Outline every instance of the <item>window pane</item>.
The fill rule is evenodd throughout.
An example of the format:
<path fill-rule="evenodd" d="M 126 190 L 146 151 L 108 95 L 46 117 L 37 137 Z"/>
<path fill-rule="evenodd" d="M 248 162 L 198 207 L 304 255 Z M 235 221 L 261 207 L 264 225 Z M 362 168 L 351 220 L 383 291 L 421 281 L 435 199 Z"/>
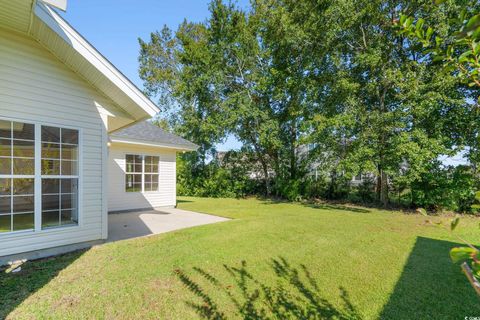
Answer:
<path fill-rule="evenodd" d="M 77 180 L 79 179 L 61 179 L 61 190 L 62 194 L 65 193 L 77 193 Z"/>
<path fill-rule="evenodd" d="M 60 175 L 60 161 L 58 160 L 42 160 L 42 174 L 45 175 Z"/>
<path fill-rule="evenodd" d="M 145 156 L 145 172 L 150 173 L 158 173 L 158 169 L 159 157 L 157 156 Z"/>
<path fill-rule="evenodd" d="M 59 193 L 60 191 L 60 180 L 58 179 L 42 179 L 42 194 L 46 194 Z"/>
<path fill-rule="evenodd" d="M 11 174 L 11 158 L 0 158 L 0 174 Z"/>
<path fill-rule="evenodd" d="M 11 123 L 10 121 L 0 120 L 0 137 L 9 138 L 11 138 Z"/>
<path fill-rule="evenodd" d="M 157 191 L 158 189 L 158 175 L 156 174 L 145 174 L 145 183 L 144 190 L 147 191 Z"/>
<path fill-rule="evenodd" d="M 11 213 L 11 196 L 4 196 L 0 197 L 0 214 L 9 213 Z"/>
<path fill-rule="evenodd" d="M 126 172 L 130 172 L 141 173 L 142 171 L 142 157 L 138 155 L 126 155 Z"/>
<path fill-rule="evenodd" d="M 62 194 L 61 199 L 61 208 L 64 209 L 70 209 L 75 207 L 74 203 L 72 197 L 73 199 L 72 195 L 68 194 Z"/>
<path fill-rule="evenodd" d="M 5 232 L 10 232 L 11 230 L 11 215 L 0 215 L 0 233 Z"/>
<path fill-rule="evenodd" d="M 47 142 L 55 142 L 60 143 L 60 128 L 44 126 L 42 126 L 42 141 Z"/>
<path fill-rule="evenodd" d="M 34 194 L 34 179 L 33 179 L 14 178 L 16 179 L 13 179 L 13 194 L 15 195 L 28 194 Z"/>
<path fill-rule="evenodd" d="M 0 156 L 4 156 L 9 157 L 11 156 L 11 140 L 7 139 L 1 139 L 0 137 Z"/>
<path fill-rule="evenodd" d="M 141 190 L 141 175 L 133 174 L 130 174 L 126 175 L 126 191 L 129 192 L 140 192 Z"/>
<path fill-rule="evenodd" d="M 64 175 L 77 175 L 78 171 L 77 165 L 77 161 L 69 161 L 65 160 L 64 162 L 62 159 L 62 170 L 61 174 Z"/>
<path fill-rule="evenodd" d="M 34 196 L 14 196 L 13 199 L 13 212 L 27 212 L 34 211 Z"/>
<path fill-rule="evenodd" d="M 33 175 L 34 173 L 34 159 L 29 159 L 13 158 L 13 174 L 20 175 Z"/>
<path fill-rule="evenodd" d="M 61 224 L 64 225 L 68 225 L 77 224 L 78 222 L 77 215 L 77 211 L 75 210 L 62 210 L 61 213 Z"/>
<path fill-rule="evenodd" d="M 0 195 L 10 195 L 11 193 L 11 179 L 9 178 L 5 179 L 0 179 Z"/>
<path fill-rule="evenodd" d="M 46 212 L 42 212 L 42 228 L 49 227 L 58 226 L 59 224 L 59 211 L 48 211 Z"/>
<path fill-rule="evenodd" d="M 77 144 L 78 144 L 78 131 L 76 130 L 62 128 L 62 143 Z"/>
<path fill-rule="evenodd" d="M 17 122 L 13 122 L 13 138 L 16 139 L 21 139 L 34 140 L 34 132 L 35 132 L 33 124 L 29 124 Z"/>
<path fill-rule="evenodd" d="M 48 143 L 42 143 L 42 158 L 56 159 L 60 159 L 60 144 Z"/>
<path fill-rule="evenodd" d="M 75 145 L 68 145 L 62 144 L 62 154 L 61 156 L 63 160 L 77 160 L 78 156 L 77 157 L 78 151 L 77 153 L 78 147 Z"/>
<path fill-rule="evenodd" d="M 60 195 L 42 195 L 42 209 L 43 211 L 48 210 L 58 210 L 60 207 Z"/>
<path fill-rule="evenodd" d="M 12 216 L 11 215 L 7 215 L 5 216 L 0 216 L 0 233 L 5 232 L 9 232 L 12 230 L 10 230 L 12 226 L 11 223 Z"/>
<path fill-rule="evenodd" d="M 13 230 L 15 231 L 20 230 L 33 229 L 34 227 L 34 216 L 33 211 L 32 213 L 22 214 L 17 214 L 13 215 Z"/>
<path fill-rule="evenodd" d="M 13 140 L 13 156 L 16 157 L 28 157 L 33 158 L 34 156 L 34 143 L 33 141 Z"/>
<path fill-rule="evenodd" d="M 143 177 L 145 178 L 145 183 L 150 183 L 152 179 L 152 176 L 147 174 Z"/>
<path fill-rule="evenodd" d="M 146 173 L 151 173 L 152 171 L 152 165 L 150 164 L 145 163 L 145 165 L 144 169 Z"/>

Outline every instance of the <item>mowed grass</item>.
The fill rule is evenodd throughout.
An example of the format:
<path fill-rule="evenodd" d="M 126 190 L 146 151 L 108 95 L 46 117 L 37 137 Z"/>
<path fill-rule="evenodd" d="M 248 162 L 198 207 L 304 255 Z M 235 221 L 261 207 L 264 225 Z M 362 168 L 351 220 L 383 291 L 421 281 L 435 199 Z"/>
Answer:
<path fill-rule="evenodd" d="M 154 236 L 106 244 L 88 250 L 24 264 L 20 273 L 0 273 L 0 318 L 25 319 L 193 319 L 200 318 L 223 319 L 262 319 L 266 318 L 289 319 L 462 319 L 466 316 L 480 316 L 480 303 L 458 267 L 451 263 L 447 252 L 459 242 L 447 231 L 427 225 L 423 216 L 371 209 L 324 205 L 315 206 L 255 200 L 180 198 L 179 208 L 233 218 L 229 221 Z M 463 217 L 456 233 L 463 238 L 473 242 L 479 240 L 478 219 Z"/>

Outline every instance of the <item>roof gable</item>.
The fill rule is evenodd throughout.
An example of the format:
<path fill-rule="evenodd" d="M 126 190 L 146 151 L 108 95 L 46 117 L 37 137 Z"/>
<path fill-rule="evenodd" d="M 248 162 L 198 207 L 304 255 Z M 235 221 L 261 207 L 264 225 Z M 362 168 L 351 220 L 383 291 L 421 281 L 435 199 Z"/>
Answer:
<path fill-rule="evenodd" d="M 151 117 L 159 112 L 158 107 L 147 97 L 126 77 L 117 69 L 71 26 L 51 8 L 40 0 L 0 0 L 0 27 L 11 29 L 31 36 L 73 71 L 104 95 L 111 100 L 129 116 L 128 118 L 115 118 L 109 119 L 109 130 L 114 130 Z"/>

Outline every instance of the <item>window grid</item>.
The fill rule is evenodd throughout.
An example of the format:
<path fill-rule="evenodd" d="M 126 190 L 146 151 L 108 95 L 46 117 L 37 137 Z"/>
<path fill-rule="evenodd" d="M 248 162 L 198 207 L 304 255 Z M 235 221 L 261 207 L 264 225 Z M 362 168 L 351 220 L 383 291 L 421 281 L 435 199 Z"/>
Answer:
<path fill-rule="evenodd" d="M 42 157 L 42 174 L 41 178 L 43 182 L 47 180 L 57 180 L 58 186 L 58 192 L 48 193 L 43 193 L 43 183 L 42 186 L 42 203 L 45 197 L 52 196 L 58 196 L 58 207 L 53 209 L 43 209 L 43 203 L 41 208 L 42 216 L 42 229 L 47 229 L 60 227 L 66 225 L 78 224 L 78 182 L 79 178 L 78 173 L 78 150 L 79 146 L 78 139 L 79 132 L 75 130 L 60 128 L 46 126 L 42 126 L 42 137 L 41 141 Z M 45 166 L 43 166 L 44 160 L 58 162 L 58 174 L 44 173 Z M 70 131 L 76 134 L 77 143 L 72 143 L 64 142 L 64 130 Z M 53 224 L 48 222 L 47 214 L 58 212 L 58 223 Z M 69 179 L 72 184 L 69 188 L 75 188 L 76 192 L 67 193 L 63 191 L 63 186 Z M 48 134 L 58 130 L 58 141 L 49 141 Z M 73 147 L 69 158 L 64 158 L 64 147 Z M 70 168 L 70 174 L 64 174 L 64 164 L 69 163 L 75 165 Z M 63 207 L 64 196 L 67 200 L 69 195 L 71 203 L 69 207 Z M 44 150 L 46 154 L 57 154 L 56 150 L 58 150 L 58 157 L 44 157 Z M 62 217 L 66 213 L 70 215 L 70 220 L 63 220 Z M 51 146 L 56 146 L 58 149 L 49 150 Z M 44 139 L 44 132 L 47 137 L 47 139 Z"/>
<path fill-rule="evenodd" d="M 126 154 L 125 157 L 126 162 L 125 189 L 126 192 L 156 192 L 159 188 L 159 166 L 160 160 L 159 156 L 143 155 Z M 136 159 L 141 161 L 141 171 L 135 171 L 140 164 L 135 161 Z M 135 177 L 140 176 L 141 179 L 138 183 Z M 141 187 L 137 187 L 139 183 Z"/>
<path fill-rule="evenodd" d="M 39 124 L 27 123 L 16 121 L 0 119 L 0 234 L 24 231 L 38 231 L 42 229 L 42 209 L 43 204 L 42 197 L 42 179 L 59 179 L 58 196 L 59 226 L 78 224 L 79 196 L 79 160 L 80 134 L 79 130 L 47 126 Z M 42 136 L 42 128 L 53 129 L 57 134 L 53 136 L 57 141 L 46 141 L 52 146 L 57 146 L 53 151 L 54 157 L 46 157 L 46 160 L 59 161 L 57 174 L 50 175 L 42 173 L 42 144 L 44 140 Z M 61 181 L 65 181 L 65 190 Z M 64 216 L 66 220 L 62 223 Z"/>
<path fill-rule="evenodd" d="M 69 207 L 63 207 L 63 199 L 61 199 L 65 196 L 68 196 L 73 197 L 77 195 L 75 192 L 63 192 L 62 187 L 63 184 L 61 180 L 66 180 L 68 179 L 56 178 L 57 181 L 58 179 L 59 185 L 59 192 L 48 193 L 44 193 L 42 189 L 42 199 L 44 195 L 45 196 L 57 196 L 59 205 L 58 209 L 43 209 L 42 207 L 42 214 L 47 213 L 58 212 L 58 223 L 56 226 L 65 225 L 66 224 L 62 224 L 62 218 L 61 220 L 62 212 L 67 211 L 72 211 L 77 209 L 77 208 L 74 203 L 73 199 L 72 198 L 71 204 Z M 45 228 L 49 228 L 56 227 L 54 226 L 45 226 L 46 225 L 42 226 Z M 43 223 L 45 221 L 42 221 L 42 225 Z M 49 179 L 51 178 L 46 178 Z"/>
<path fill-rule="evenodd" d="M 14 121 L 0 120 L 0 122 L 5 129 L 0 129 L 0 146 L 9 146 L 5 148 L 2 147 L 0 159 L 3 159 L 3 165 L 7 164 L 8 170 L 1 166 L 0 177 L 2 181 L 2 188 L 0 198 L 2 205 L 0 213 L 0 233 L 7 233 L 19 231 L 30 231 L 34 229 L 35 196 L 34 184 L 35 178 L 34 174 L 35 140 L 35 127 L 33 124 Z M 17 167 L 21 162 L 17 164 L 17 159 L 24 160 L 28 160 L 32 163 L 24 162 L 24 167 Z M 17 170 L 23 169 L 29 173 L 19 174 Z M 22 186 L 21 181 L 26 185 Z M 9 199 L 3 203 L 4 199 Z M 9 219 L 8 223 L 4 220 Z M 6 203 L 8 207 L 4 207 Z"/>

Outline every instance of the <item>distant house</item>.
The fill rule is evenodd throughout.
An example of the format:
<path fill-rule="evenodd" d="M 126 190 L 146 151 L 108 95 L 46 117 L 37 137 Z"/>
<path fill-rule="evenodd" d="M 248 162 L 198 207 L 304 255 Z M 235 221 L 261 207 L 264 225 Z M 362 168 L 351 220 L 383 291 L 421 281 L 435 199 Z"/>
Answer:
<path fill-rule="evenodd" d="M 307 167 L 308 176 L 316 180 L 317 180 L 322 176 L 329 178 L 332 170 L 331 163 L 328 165 L 320 161 L 320 157 L 315 155 L 310 160 Z M 357 187 L 365 183 L 375 181 L 376 177 L 374 173 L 370 172 L 365 172 L 363 173 L 359 173 L 353 176 L 348 183 L 352 186 Z M 297 153 L 300 159 L 308 157 L 312 151 L 316 148 L 316 144 L 306 144 L 304 145 L 300 145 L 297 149 Z M 327 156 L 328 154 L 322 152 L 323 158 L 328 158 Z M 328 161 L 332 162 L 331 159 Z"/>
<path fill-rule="evenodd" d="M 65 9 L 67 0 L 0 0 L 0 261 L 7 256 L 27 252 L 39 252 L 56 247 L 56 253 L 108 238 L 108 212 L 133 209 L 175 205 L 175 152 L 195 150 L 197 146 L 144 121 L 159 113 L 157 106 L 153 103 L 73 28 L 54 11 L 53 6 Z"/>

